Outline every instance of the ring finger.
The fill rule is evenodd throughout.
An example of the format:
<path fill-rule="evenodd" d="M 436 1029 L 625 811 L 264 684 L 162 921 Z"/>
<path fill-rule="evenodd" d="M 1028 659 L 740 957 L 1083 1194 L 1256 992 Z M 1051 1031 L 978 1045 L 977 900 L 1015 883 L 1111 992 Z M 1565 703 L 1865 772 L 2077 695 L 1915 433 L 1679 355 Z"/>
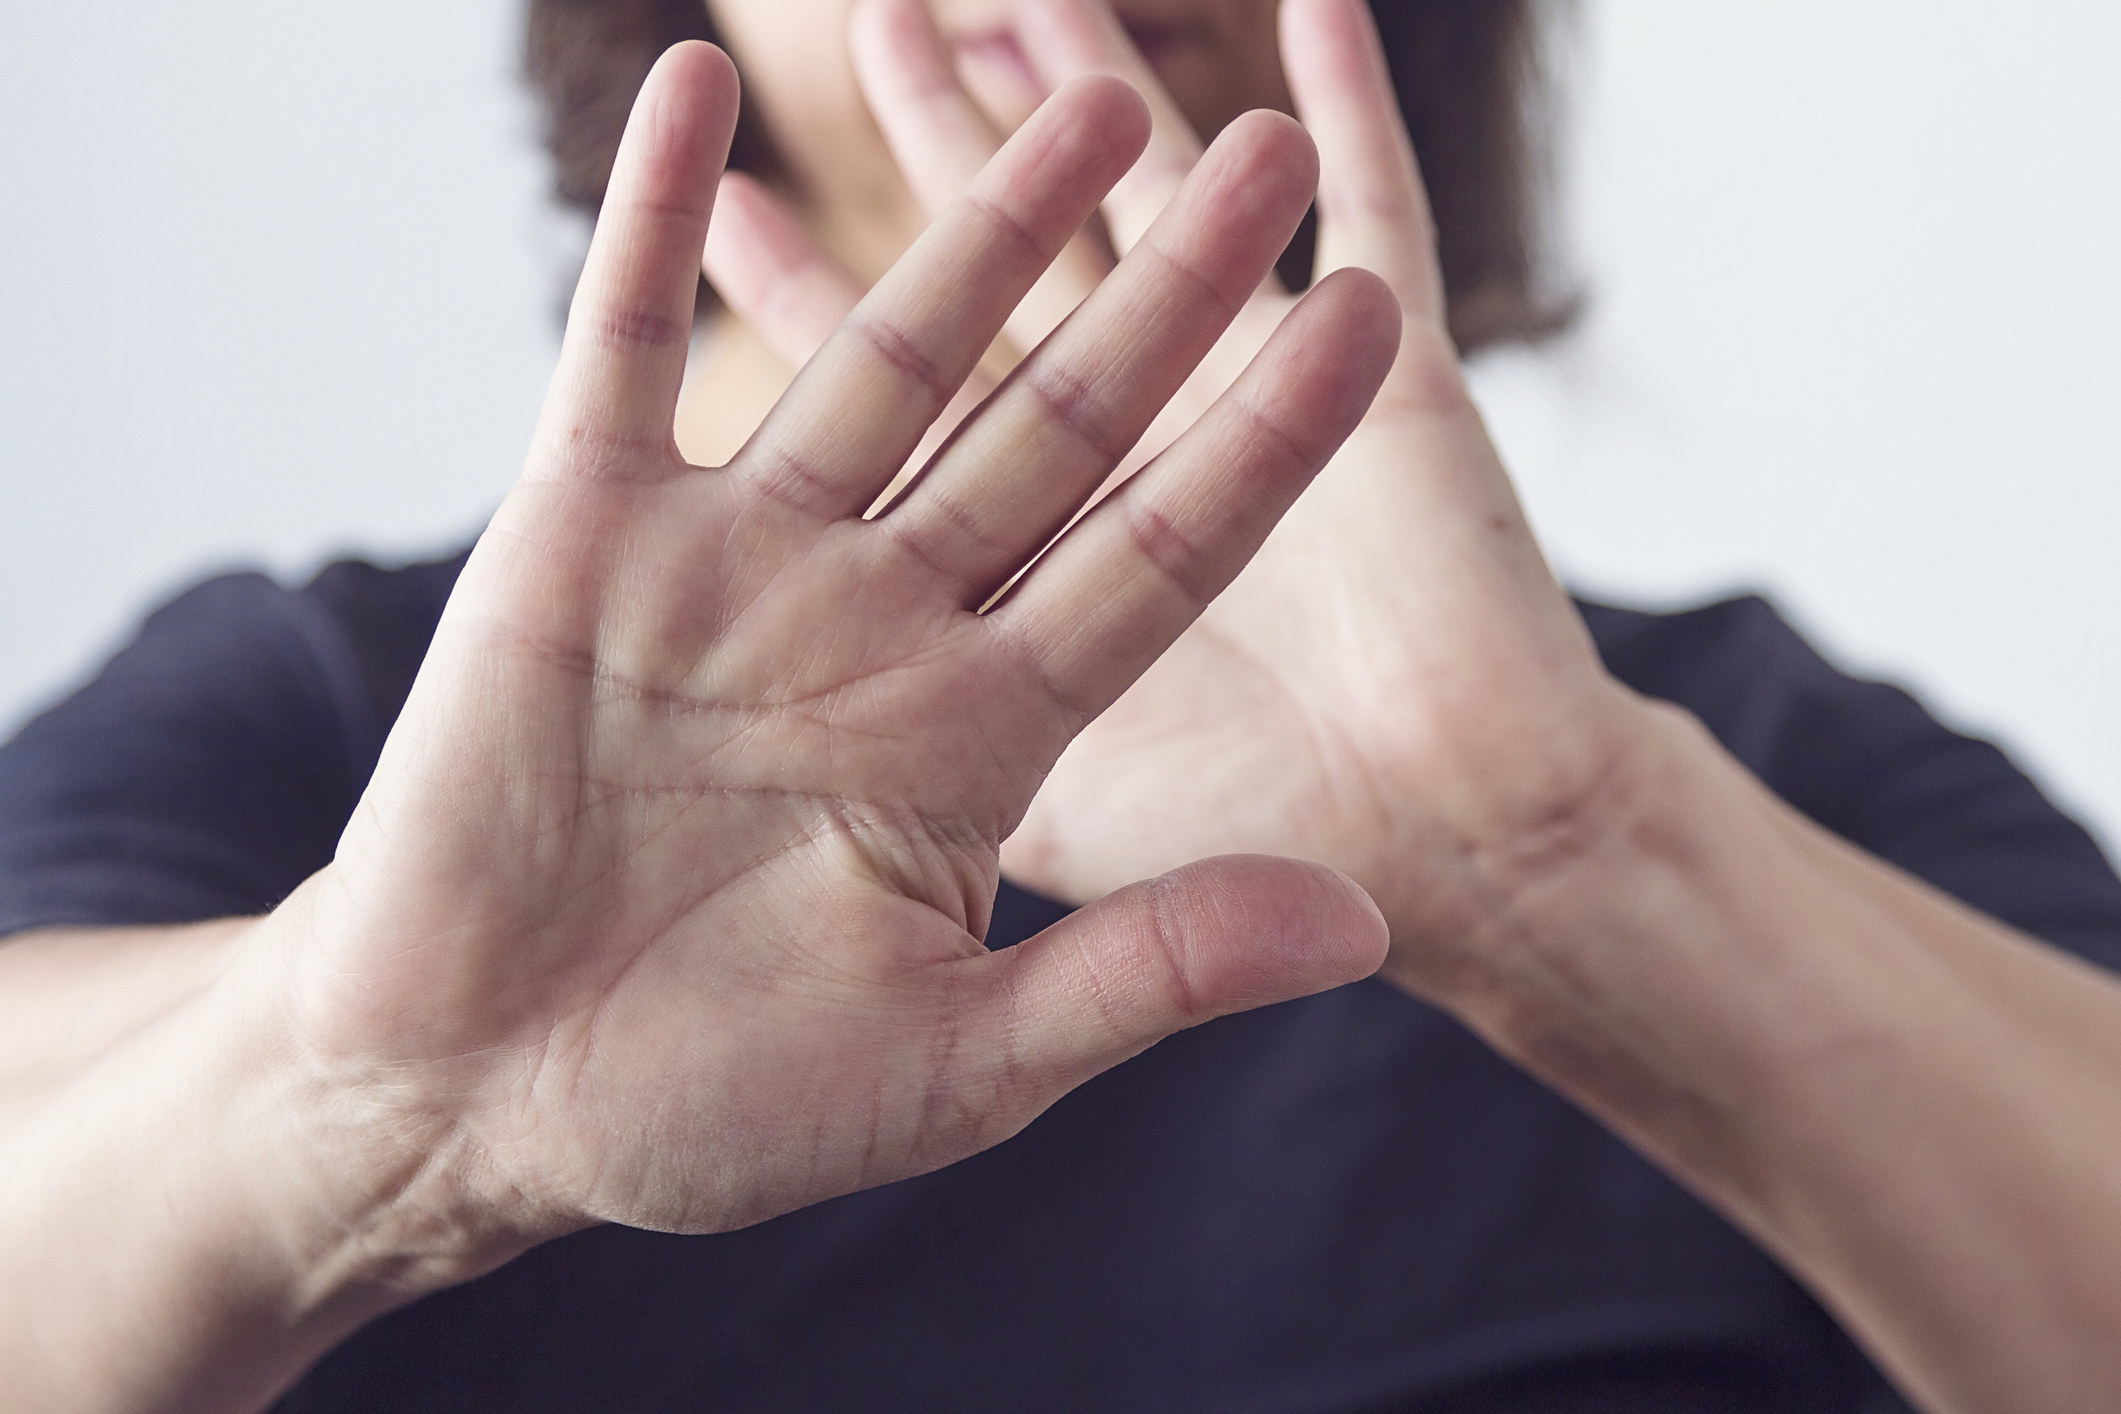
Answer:
<path fill-rule="evenodd" d="M 969 608 L 978 605 L 1054 535 L 1124 457 L 1256 290 L 1309 203 L 1316 179 L 1316 151 L 1293 120 L 1255 112 L 1232 123 L 1143 241 L 1065 324 L 1030 356 L 944 448 L 926 474 L 880 522 L 915 557 L 957 583 Z"/>

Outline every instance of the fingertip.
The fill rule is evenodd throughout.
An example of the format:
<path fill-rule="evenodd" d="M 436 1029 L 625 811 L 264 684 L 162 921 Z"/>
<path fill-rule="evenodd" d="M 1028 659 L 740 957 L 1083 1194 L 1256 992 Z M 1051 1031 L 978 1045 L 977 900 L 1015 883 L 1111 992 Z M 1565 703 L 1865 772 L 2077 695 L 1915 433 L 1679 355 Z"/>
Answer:
<path fill-rule="evenodd" d="M 1078 76 L 1057 86 L 1047 104 L 1063 101 L 1081 106 L 1083 119 L 1109 138 L 1115 148 L 1127 151 L 1130 163 L 1146 149 L 1154 125 L 1148 102 L 1138 90 L 1117 75 L 1097 73 Z"/>
<path fill-rule="evenodd" d="M 1256 231 L 1274 231 L 1273 259 L 1290 238 L 1316 195 L 1320 169 L 1317 148 L 1303 128 L 1285 115 L 1265 109 L 1248 111 L 1227 124 L 1189 174 L 1187 201 L 1209 200 L 1230 219 Z"/>
<path fill-rule="evenodd" d="M 1366 978 L 1383 965 L 1388 938 L 1384 920 L 1367 896 L 1345 876 L 1324 866 L 1269 856 L 1229 856 L 1197 862 L 1091 902 L 1019 946 L 965 960 L 983 982 L 982 1002 L 967 1011 L 969 1041 L 959 1053 L 983 1060 L 1001 1080 L 998 1124 L 1010 1134 L 1068 1090 L 1170 1035 L 1226 1014 L 1310 995 Z"/>
<path fill-rule="evenodd" d="M 1336 404 L 1321 421 L 1345 433 L 1359 423 L 1398 358 L 1406 320 L 1400 302 L 1387 282 L 1367 269 L 1345 266 L 1326 275 L 1301 298 L 1290 323 L 1300 319 L 1303 329 L 1323 328 L 1334 358 L 1313 366 L 1316 371 L 1328 375 L 1318 393 Z"/>
<path fill-rule="evenodd" d="M 740 79 L 733 61 L 723 49 L 705 40 L 693 39 L 678 42 L 661 54 L 651 72 L 651 78 L 660 72 L 665 83 L 676 82 L 687 92 L 703 98 L 708 105 L 704 115 L 712 117 L 726 116 L 733 120 L 740 98 Z"/>
<path fill-rule="evenodd" d="M 627 127 L 613 175 L 614 188 L 645 180 L 653 190 L 671 186 L 694 193 L 705 187 L 707 168 L 718 174 L 726 158 L 740 102 L 740 87 L 734 64 L 720 48 L 699 39 L 676 43 L 660 55 L 644 81 Z"/>
<path fill-rule="evenodd" d="M 1361 980 L 1377 972 L 1387 960 L 1390 943 L 1389 925 L 1379 906 L 1368 892 L 1349 875 L 1324 865 L 1311 864 L 1306 867 L 1316 871 L 1320 884 L 1336 895 L 1332 905 L 1341 924 L 1334 934 L 1343 947 L 1344 982 Z"/>
<path fill-rule="evenodd" d="M 1219 143 L 1234 134 L 1233 140 L 1255 143 L 1276 160 L 1308 175 L 1307 186 L 1315 187 L 1319 169 L 1319 155 L 1315 141 L 1303 125 L 1290 115 L 1272 109 L 1260 108 L 1246 111 L 1230 122 L 1215 141 Z"/>
<path fill-rule="evenodd" d="M 1309 995 L 1370 976 L 1383 964 L 1390 937 L 1384 920 L 1371 898 L 1345 874 L 1321 864 L 1276 856 L 1232 855 L 1195 862 L 1151 881 L 1169 938 L 1187 940 L 1185 965 L 1195 1007 L 1205 1015 L 1224 1014 Z"/>
<path fill-rule="evenodd" d="M 1321 300 L 1330 309 L 1329 319 L 1350 343 L 1388 361 L 1399 346 L 1405 318 L 1399 299 L 1388 282 L 1374 272 L 1361 267 L 1349 266 L 1332 271 L 1318 281 L 1305 298 Z"/>
<path fill-rule="evenodd" d="M 1130 85 L 1109 75 L 1088 75 L 1063 83 L 1003 146 L 1041 164 L 1058 156 L 1061 167 L 1079 169 L 1084 181 L 1096 186 L 1094 200 L 1100 199 L 1139 160 L 1150 139 L 1151 123 L 1145 102 Z"/>
<path fill-rule="evenodd" d="M 762 184 L 749 174 L 738 169 L 728 169 L 723 172 L 718 184 L 721 195 L 744 201 L 757 200 L 763 196 L 764 190 Z"/>

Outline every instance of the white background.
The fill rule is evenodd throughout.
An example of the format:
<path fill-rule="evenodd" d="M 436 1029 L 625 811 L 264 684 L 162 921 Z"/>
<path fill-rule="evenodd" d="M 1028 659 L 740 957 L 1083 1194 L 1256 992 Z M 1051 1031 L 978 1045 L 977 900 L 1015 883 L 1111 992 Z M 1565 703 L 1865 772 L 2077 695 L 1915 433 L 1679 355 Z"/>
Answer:
<path fill-rule="evenodd" d="M 1978 5 L 1965 0 L 1588 0 L 1576 42 L 1568 226 L 1591 303 L 1584 328 L 1558 349 L 1489 359 L 1477 381 L 1550 551 L 1580 587 L 1653 604 L 1761 587 L 1842 661 L 1912 682 L 1951 720 L 2002 736 L 2054 793 L 2121 840 L 2121 639 L 2109 627 L 2121 603 L 2121 438 L 2112 391 L 2121 372 L 2120 7 L 2080 0 Z M 330 8 L 248 0 L 0 5 L 0 730 L 86 672 L 151 601 L 208 569 L 246 563 L 298 575 L 331 551 L 422 554 L 468 534 L 514 474 L 554 348 L 554 312 L 571 232 L 545 210 L 528 108 L 515 90 L 515 0 L 387 0 Z"/>

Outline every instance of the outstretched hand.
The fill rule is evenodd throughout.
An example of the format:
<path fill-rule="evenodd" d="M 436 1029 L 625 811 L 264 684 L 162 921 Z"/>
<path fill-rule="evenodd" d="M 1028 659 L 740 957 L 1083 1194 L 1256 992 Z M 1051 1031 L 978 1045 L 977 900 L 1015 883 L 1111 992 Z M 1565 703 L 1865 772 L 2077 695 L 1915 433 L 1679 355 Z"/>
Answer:
<path fill-rule="evenodd" d="M 1139 154 L 1150 126 L 1139 97 L 1107 77 L 1062 86 L 820 348 L 766 423 L 727 467 L 687 466 L 671 439 L 701 248 L 736 109 L 736 77 L 719 51 L 693 44 L 668 53 L 649 80 L 624 142 L 528 468 L 474 551 L 336 862 L 286 906 L 301 941 L 278 955 L 302 1050 L 369 1131 L 396 1135 L 395 1203 L 416 1203 L 461 1273 L 588 1220 L 707 1232 L 941 1165 L 1009 1136 L 1070 1087 L 1182 1026 L 1365 976 L 1381 960 L 1385 930 L 1359 889 L 1323 868 L 1272 859 L 1217 860 L 1130 888 L 1003 953 L 981 947 L 1006 839 L 1057 757 L 1220 593 L 1363 414 L 1398 341 L 1393 300 L 1367 275 L 1327 281 L 1290 314 L 1239 379 L 1145 472 L 1046 550 L 1244 304 L 1311 200 L 1316 157 L 1295 123 L 1264 113 L 1232 125 L 1129 260 L 977 410 L 888 513 L 863 518 L 1043 270 Z"/>
<path fill-rule="evenodd" d="M 1238 850 L 1311 858 L 1347 871 L 1380 903 L 1394 930 L 1389 974 L 1423 991 L 1458 965 L 1523 858 L 1549 850 L 1622 777 L 1643 713 L 1601 669 L 1581 621 L 1548 570 L 1465 386 L 1451 339 L 1424 189 L 1364 0 L 1284 0 L 1280 52 L 1297 108 L 1319 149 L 1317 288 L 1353 268 L 1375 271 L 1391 289 L 1404 320 L 1395 365 L 1357 430 L 1247 568 L 1164 657 L 1064 753 L 1002 857 L 1011 877 L 1059 897 L 1082 901 L 1189 861 Z M 921 0 L 869 0 L 856 12 L 852 43 L 865 94 L 915 193 L 934 210 L 956 195 L 1001 141 L 999 123 L 963 85 Z M 1049 87 L 1115 74 L 1147 94 L 1154 126 L 1145 154 L 1102 204 L 1111 248 L 1131 259 L 1211 159 L 1102 0 L 1022 0 L 1015 11 L 1021 49 Z M 846 276 L 792 240 L 793 225 L 755 185 L 733 178 L 722 228 L 709 246 L 708 271 L 738 310 L 790 357 L 799 357 L 855 289 Z M 1148 461 L 1239 379 L 1298 301 L 1266 277 L 1121 470 Z M 1111 258 L 1080 240 L 1012 320 L 1010 337 L 1028 348 L 1094 288 Z"/>

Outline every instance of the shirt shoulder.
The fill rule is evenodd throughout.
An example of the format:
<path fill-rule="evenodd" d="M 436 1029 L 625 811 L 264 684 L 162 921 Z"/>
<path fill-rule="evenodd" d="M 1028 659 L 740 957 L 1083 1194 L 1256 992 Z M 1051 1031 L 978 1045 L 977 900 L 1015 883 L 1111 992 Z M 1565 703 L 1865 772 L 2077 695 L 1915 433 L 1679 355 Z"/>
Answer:
<path fill-rule="evenodd" d="M 1763 597 L 1743 596 L 1676 613 L 1649 613 L 1578 601 L 1608 669 L 1633 689 L 1688 709 L 1750 770 L 1781 797 L 1822 826 L 2007 923 L 2106 965 L 2121 969 L 2121 882 L 2089 833 L 2061 810 L 1994 744 L 1947 728 L 1903 688 L 1846 674 L 1821 655 Z"/>
<path fill-rule="evenodd" d="M 328 861 L 424 654 L 463 557 L 387 569 L 353 560 L 329 566 L 306 586 L 290 589 L 254 572 L 221 575 L 194 586 L 147 616 L 134 638 L 83 687 L 27 724 L 0 752 L 0 935 L 38 926 L 171 923 L 264 911 Z"/>

